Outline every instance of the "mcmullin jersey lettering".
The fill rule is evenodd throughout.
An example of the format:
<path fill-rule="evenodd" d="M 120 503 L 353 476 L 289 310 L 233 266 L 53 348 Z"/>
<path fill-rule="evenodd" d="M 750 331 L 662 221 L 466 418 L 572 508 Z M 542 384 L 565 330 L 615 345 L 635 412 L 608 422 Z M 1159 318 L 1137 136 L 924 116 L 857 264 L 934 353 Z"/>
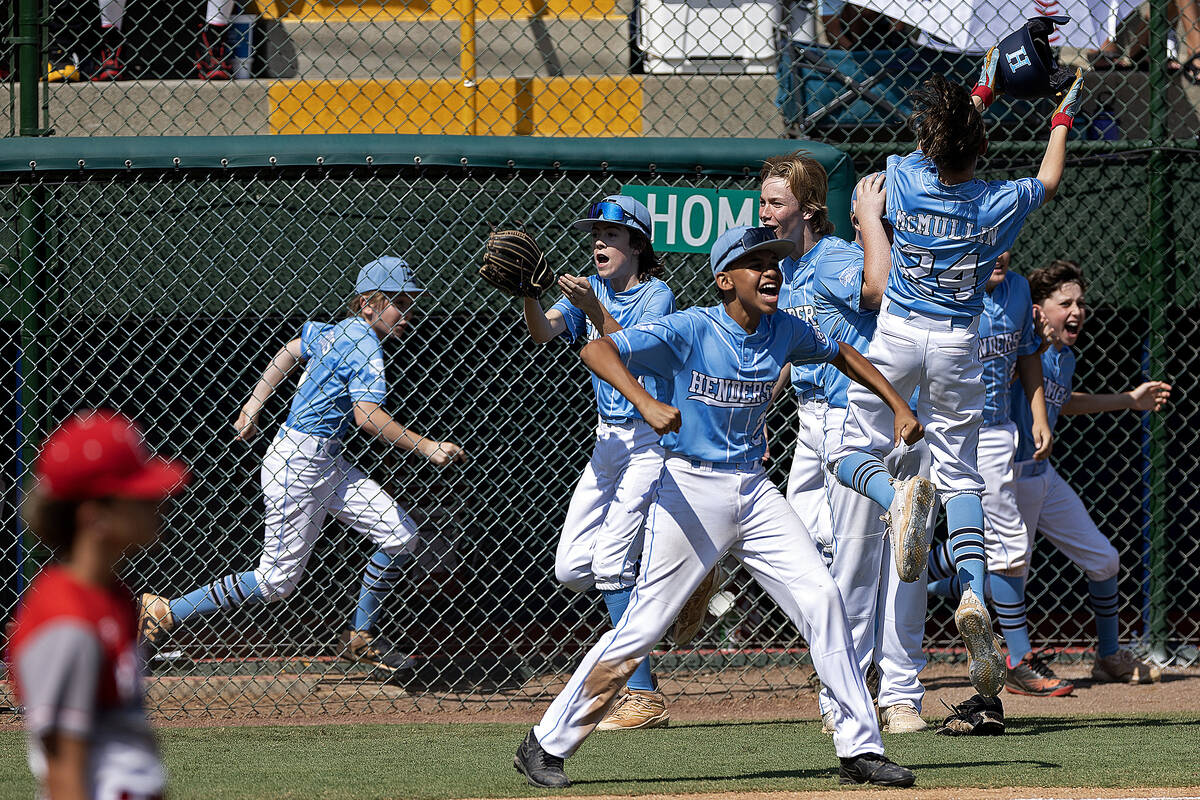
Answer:
<path fill-rule="evenodd" d="M 814 303 L 818 323 L 823 334 L 830 340 L 847 344 L 865 353 L 875 331 L 878 312 L 861 307 L 863 252 L 859 245 L 828 235 L 820 240 L 819 246 L 823 246 L 822 256 L 816 263 L 814 273 Z M 847 408 L 846 393 L 851 380 L 834 367 L 828 365 L 821 367 L 825 396 L 830 406 L 838 408 Z"/>
<path fill-rule="evenodd" d="M 986 426 L 1002 425 L 1010 420 L 1011 403 L 1028 404 L 1022 388 L 1019 397 L 1011 390 L 1014 384 L 1018 357 L 1036 352 L 1040 342 L 1034 331 L 1031 294 L 1028 282 L 1024 277 L 1008 271 L 1003 281 L 990 292 L 984 294 L 984 310 L 979 322 L 979 356 L 983 365 L 983 379 L 986 390 L 982 424 Z"/>
<path fill-rule="evenodd" d="M 360 401 L 382 403 L 386 395 L 382 346 L 376 333 L 364 319 L 353 317 L 334 324 L 307 322 L 303 325 L 301 335 L 301 352 L 307 363 L 285 424 L 294 430 L 321 437 L 341 437 L 349 427 L 353 404 Z"/>
<path fill-rule="evenodd" d="M 1042 355 L 1045 399 L 1049 428 L 1053 431 L 1061 412 L 1062 407 L 1071 397 L 1076 362 L 1074 352 L 1068 347 L 1057 348 L 1051 345 Z M 1011 389 L 1012 418 L 1018 429 L 1018 442 L 1015 460 L 1019 462 L 1032 459 L 1035 448 L 1032 437 L 1032 415 L 1021 384 L 1018 380 Z"/>
<path fill-rule="evenodd" d="M 813 282 L 814 265 L 823 257 L 828 246 L 824 244 L 829 237 L 824 237 L 799 259 L 789 257 L 782 260 L 779 264 L 784 280 L 780 293 L 778 308 L 813 325 L 817 324 L 813 298 L 814 291 Z M 821 365 L 792 364 L 791 382 L 797 397 L 817 390 L 816 396 L 821 396 Z"/>
<path fill-rule="evenodd" d="M 940 183 L 934 164 L 917 151 L 905 157 L 889 156 L 886 175 L 886 214 L 893 227 L 892 266 L 885 294 L 894 305 L 924 316 L 977 316 L 982 312 L 984 287 L 997 257 L 1011 247 L 1029 214 L 1043 203 L 1046 191 L 1042 183 L 1033 177 L 1010 181 L 986 181 L 975 179 L 954 186 Z"/>
<path fill-rule="evenodd" d="M 681 410 L 681 430 L 664 435 L 660 441 L 665 449 L 705 461 L 724 463 L 760 462 L 765 449 L 763 427 L 772 388 L 785 363 L 806 364 L 829 362 L 837 356 L 838 346 L 824 337 L 816 327 L 785 313 L 764 314 L 755 333 L 747 334 L 720 306 L 692 308 L 610 335 L 632 374 L 656 376 L 667 381 L 669 394 L 665 401 Z"/>
<path fill-rule="evenodd" d="M 675 311 L 674 295 L 666 283 L 656 278 L 650 278 L 623 292 L 613 292 L 609 282 L 597 276 L 589 276 L 588 280 L 599 300 L 616 322 L 624 328 L 663 317 Z M 599 415 L 605 422 L 618 423 L 642 418 L 636 409 L 613 387 L 592 374 L 591 379 Z M 567 327 L 562 335 L 573 342 L 585 335 L 589 341 L 598 338 L 599 334 L 585 313 L 563 297 L 551 309 L 560 312 Z M 662 401 L 666 391 L 665 385 L 652 379 L 643 383 L 651 395 Z"/>

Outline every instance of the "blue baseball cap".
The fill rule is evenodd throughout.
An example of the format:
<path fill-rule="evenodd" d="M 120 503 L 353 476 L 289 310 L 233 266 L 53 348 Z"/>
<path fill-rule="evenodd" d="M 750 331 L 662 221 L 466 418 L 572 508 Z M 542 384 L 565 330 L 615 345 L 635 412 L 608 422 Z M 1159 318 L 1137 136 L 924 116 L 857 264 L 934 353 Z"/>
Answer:
<path fill-rule="evenodd" d="M 419 293 L 425 291 L 415 282 L 411 269 L 405 260 L 390 256 L 382 256 L 362 266 L 359 271 L 355 284 L 355 290 L 359 295 L 375 291 Z"/>
<path fill-rule="evenodd" d="M 776 238 L 772 228 L 760 227 L 736 226 L 727 230 L 718 237 L 711 250 L 710 262 L 714 276 L 728 268 L 736 260 L 748 254 L 763 251 L 767 251 L 780 260 L 791 253 L 795 246 L 790 240 Z"/>
<path fill-rule="evenodd" d="M 644 204 L 632 197 L 623 195 L 611 195 L 589 206 L 584 218 L 573 223 L 574 228 L 589 232 L 594 224 L 605 222 L 619 224 L 645 235 L 648 239 L 652 237 L 652 226 L 650 212 Z"/>

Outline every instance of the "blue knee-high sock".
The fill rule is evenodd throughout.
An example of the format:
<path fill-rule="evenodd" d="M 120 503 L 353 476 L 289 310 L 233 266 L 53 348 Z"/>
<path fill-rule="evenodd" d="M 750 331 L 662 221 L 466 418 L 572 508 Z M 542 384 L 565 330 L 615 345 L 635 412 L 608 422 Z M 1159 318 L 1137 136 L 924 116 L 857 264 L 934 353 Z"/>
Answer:
<path fill-rule="evenodd" d="M 626 587 L 621 589 L 611 590 L 603 590 L 602 594 L 612 623 L 615 627 L 624 614 L 634 587 Z M 651 667 L 651 658 L 647 656 L 630 677 L 627 682 L 627 688 L 643 691 L 652 691 L 658 689 Z"/>
<path fill-rule="evenodd" d="M 353 621 L 354 630 L 363 631 L 375 631 L 377 624 L 383 597 L 394 588 L 402 575 L 402 566 L 408 559 L 408 554 L 403 552 L 393 555 L 380 550 L 375 553 L 369 561 L 363 574 L 358 601 Z"/>
<path fill-rule="evenodd" d="M 927 589 L 928 593 L 934 595 L 957 600 L 961 597 L 962 589 L 958 575 L 953 577 L 943 578 L 927 583 Z"/>
<path fill-rule="evenodd" d="M 848 455 L 839 460 L 836 466 L 836 474 L 839 481 L 859 493 L 869 497 L 886 509 L 890 507 L 895 494 L 890 482 L 891 476 L 884 464 L 876 457 L 868 453 L 856 452 Z"/>
<path fill-rule="evenodd" d="M 169 601 L 170 610 L 177 623 L 181 623 L 190 618 L 197 616 L 204 616 L 221 609 L 230 609 L 241 605 L 262 602 L 263 598 L 254 571 L 227 575 L 209 584 L 197 588 L 183 596 Z"/>
<path fill-rule="evenodd" d="M 1000 629 L 1004 637 L 1008 652 L 1009 666 L 1014 666 L 1032 650 L 1027 623 L 1024 595 L 1025 578 L 999 574 L 989 574 L 988 579 Z"/>
<path fill-rule="evenodd" d="M 930 549 L 927 562 L 927 576 L 930 583 L 955 576 L 954 561 L 948 540 Z"/>
<path fill-rule="evenodd" d="M 964 588 L 969 585 L 981 600 L 985 597 L 984 579 L 986 572 L 984 553 L 983 524 L 983 513 L 980 495 L 964 493 L 955 495 L 945 502 L 950 546 L 957 574 Z"/>
<path fill-rule="evenodd" d="M 1102 657 L 1114 654 L 1119 650 L 1118 609 L 1119 602 L 1117 576 L 1100 581 L 1088 580 L 1088 587 L 1091 605 L 1095 614 L 1098 640 L 1098 654 Z"/>

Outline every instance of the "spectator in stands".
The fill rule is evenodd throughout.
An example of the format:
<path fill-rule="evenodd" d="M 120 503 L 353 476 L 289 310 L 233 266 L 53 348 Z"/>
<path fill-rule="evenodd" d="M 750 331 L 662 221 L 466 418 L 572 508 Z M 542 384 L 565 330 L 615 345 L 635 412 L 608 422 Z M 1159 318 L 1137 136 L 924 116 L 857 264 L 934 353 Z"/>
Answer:
<path fill-rule="evenodd" d="M 1150 29 L 1148 24 L 1149 6 L 1144 3 L 1141 8 L 1118 26 L 1119 32 L 1126 33 L 1130 41 L 1126 56 L 1118 42 L 1112 39 L 1105 40 L 1100 49 L 1087 53 L 1093 68 L 1099 70 L 1127 70 L 1147 67 L 1149 60 Z M 1200 0 L 1169 0 L 1167 7 L 1168 19 L 1176 36 L 1182 34 L 1181 45 L 1178 49 L 1179 58 L 1172 57 L 1171 53 L 1164 54 L 1169 72 L 1181 71 L 1193 83 L 1200 83 Z"/>
<path fill-rule="evenodd" d="M 896 49 L 907 45 L 912 30 L 906 24 L 875 11 L 840 0 L 820 0 L 819 11 L 830 46 L 848 50 L 863 50 Z"/>

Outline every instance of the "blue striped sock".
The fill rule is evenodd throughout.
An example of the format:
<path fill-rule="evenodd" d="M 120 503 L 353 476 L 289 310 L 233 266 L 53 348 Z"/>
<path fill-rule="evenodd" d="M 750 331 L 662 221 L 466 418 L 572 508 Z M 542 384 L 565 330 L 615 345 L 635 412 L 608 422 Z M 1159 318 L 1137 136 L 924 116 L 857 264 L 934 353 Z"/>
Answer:
<path fill-rule="evenodd" d="M 927 577 L 932 582 L 955 576 L 953 557 L 948 540 L 930 549 L 927 565 Z"/>
<path fill-rule="evenodd" d="M 358 601 L 354 618 L 354 629 L 360 631 L 372 631 L 376 630 L 381 604 L 384 596 L 393 589 L 402 576 L 402 565 L 410 558 L 407 552 L 392 555 L 380 550 L 375 553 L 369 561 L 363 574 Z"/>
<path fill-rule="evenodd" d="M 1009 655 L 1009 666 L 1013 666 L 1032 650 L 1027 623 L 1024 595 L 1025 578 L 996 574 L 989 574 L 988 579 L 1000 629 L 1004 637 Z"/>
<path fill-rule="evenodd" d="M 927 583 L 927 593 L 937 596 L 945 597 L 957 601 L 961 596 L 962 591 L 958 576 L 943 578 Z"/>
<path fill-rule="evenodd" d="M 253 571 L 249 571 L 225 576 L 209 584 L 202 586 L 179 598 L 169 601 L 170 610 L 178 624 L 194 616 L 204 616 L 221 609 L 227 610 L 245 604 L 261 602 L 263 598 L 258 588 L 257 579 Z"/>
<path fill-rule="evenodd" d="M 627 607 L 634 587 L 626 587 L 621 589 L 611 590 L 601 590 L 612 623 L 615 627 L 624 614 Z M 651 660 L 648 655 L 630 677 L 626 684 L 628 688 L 641 691 L 652 691 L 658 688 L 652 671 Z"/>
<path fill-rule="evenodd" d="M 948 527 L 950 532 L 949 543 L 957 573 L 962 584 L 970 586 L 981 600 L 985 597 L 984 579 L 986 572 L 983 531 L 983 511 L 979 495 L 966 493 L 951 496 L 945 503 Z"/>
<path fill-rule="evenodd" d="M 1095 613 L 1099 656 L 1104 657 L 1117 652 L 1119 648 L 1118 608 L 1119 604 L 1118 583 L 1117 576 L 1100 581 L 1088 580 L 1090 603 Z"/>
<path fill-rule="evenodd" d="M 890 507 L 895 493 L 890 483 L 891 476 L 882 461 L 869 453 L 855 452 L 840 459 L 836 466 L 836 474 L 839 481 L 859 493 L 869 497 L 886 509 Z"/>

